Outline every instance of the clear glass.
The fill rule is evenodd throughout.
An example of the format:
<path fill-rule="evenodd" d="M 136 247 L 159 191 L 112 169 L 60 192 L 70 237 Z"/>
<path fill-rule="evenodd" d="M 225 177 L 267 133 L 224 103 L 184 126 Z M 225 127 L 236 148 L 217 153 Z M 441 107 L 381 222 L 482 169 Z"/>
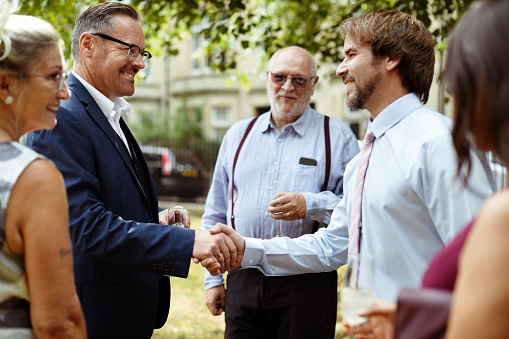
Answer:
<path fill-rule="evenodd" d="M 374 261 L 372 256 L 366 255 L 361 257 L 360 255 L 354 255 L 349 257 L 347 267 L 344 278 L 340 302 L 342 316 L 344 320 L 353 325 L 361 324 L 367 321 L 366 318 L 358 316 L 358 312 L 367 308 L 371 305 L 372 301 L 373 277 Z"/>
<path fill-rule="evenodd" d="M 185 227 L 184 224 L 184 215 L 186 212 L 185 208 L 179 207 L 173 207 L 167 210 L 167 221 L 169 225 L 177 227 Z"/>
<path fill-rule="evenodd" d="M 286 180 L 282 179 L 281 179 L 276 182 L 276 193 L 274 198 L 280 197 L 279 196 L 283 193 L 287 191 L 287 185 Z M 284 236 L 282 231 L 283 221 L 282 219 L 278 219 L 280 220 L 276 220 L 276 221 L 279 225 L 277 236 L 278 237 L 282 237 Z M 277 214 L 281 214 L 285 212 L 279 212 L 281 213 L 277 213 Z"/>

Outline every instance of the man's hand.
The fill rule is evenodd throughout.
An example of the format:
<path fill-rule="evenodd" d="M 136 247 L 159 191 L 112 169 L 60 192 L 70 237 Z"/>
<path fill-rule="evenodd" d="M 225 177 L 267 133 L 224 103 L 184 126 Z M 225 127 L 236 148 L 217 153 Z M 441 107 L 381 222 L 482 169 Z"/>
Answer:
<path fill-rule="evenodd" d="M 270 202 L 270 206 L 267 211 L 271 213 L 271 217 L 275 219 L 290 220 L 288 221 L 295 220 L 305 218 L 306 212 L 306 202 L 304 197 L 302 193 L 283 192 L 279 194 Z"/>
<path fill-rule="evenodd" d="M 390 302 L 383 300 L 375 299 L 369 308 L 357 314 L 360 316 L 369 318 L 366 324 L 356 325 L 350 325 L 345 321 L 341 324 L 344 326 L 346 333 L 355 335 L 356 338 L 363 339 L 371 338 L 382 339 L 393 339 L 395 330 L 394 322 L 397 306 Z"/>
<path fill-rule="evenodd" d="M 220 232 L 213 233 L 208 231 L 196 231 L 192 256 L 195 263 L 205 261 L 207 264 L 207 268 L 212 275 L 217 275 L 231 269 L 231 265 L 237 265 L 237 261 L 238 253 L 236 243 L 225 234 Z"/>
<path fill-rule="evenodd" d="M 172 220 L 174 211 L 170 209 L 167 209 L 162 211 L 158 213 L 159 219 L 159 223 L 162 224 L 168 225 L 170 224 L 169 220 Z M 183 215 L 183 223 L 185 227 L 186 228 L 190 228 L 190 224 L 191 222 L 190 218 L 190 214 L 186 209 Z M 172 208 L 184 208 L 181 206 L 175 206 Z"/>
<path fill-rule="evenodd" d="M 216 286 L 206 290 L 205 302 L 209 309 L 212 314 L 216 316 L 221 314 L 225 308 L 225 290 L 224 285 L 219 285 L 221 286 Z"/>
<path fill-rule="evenodd" d="M 243 237 L 239 234 L 232 228 L 220 223 L 217 223 L 214 228 L 210 229 L 210 234 L 215 235 L 215 236 L 220 235 L 225 236 L 233 242 L 237 250 L 236 257 L 232 254 L 230 258 L 224 258 L 225 262 L 223 266 L 220 269 L 222 273 L 229 270 L 241 267 L 241 264 L 244 253 L 245 247 L 245 242 Z M 194 263 L 200 263 L 205 268 L 213 275 L 217 275 L 217 266 L 215 260 L 217 258 L 208 258 L 204 260 L 200 260 L 194 259 Z"/>

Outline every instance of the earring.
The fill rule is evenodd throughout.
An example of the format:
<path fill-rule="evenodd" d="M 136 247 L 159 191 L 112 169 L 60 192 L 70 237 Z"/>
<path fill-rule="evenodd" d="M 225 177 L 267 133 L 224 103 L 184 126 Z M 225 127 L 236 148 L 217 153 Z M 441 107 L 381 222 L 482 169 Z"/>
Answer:
<path fill-rule="evenodd" d="M 10 95 L 8 95 L 5 100 L 5 104 L 8 105 L 9 105 L 13 103 L 13 97 Z"/>

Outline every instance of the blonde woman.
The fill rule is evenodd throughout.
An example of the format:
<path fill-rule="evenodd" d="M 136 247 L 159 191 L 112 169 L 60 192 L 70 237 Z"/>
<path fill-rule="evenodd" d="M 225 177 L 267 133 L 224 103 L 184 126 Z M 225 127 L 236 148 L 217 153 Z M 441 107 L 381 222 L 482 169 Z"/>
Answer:
<path fill-rule="evenodd" d="M 39 129 L 51 129 L 56 125 L 55 114 L 61 100 L 68 99 L 70 95 L 63 71 L 63 57 L 58 33 L 51 25 L 44 21 L 31 16 L 5 15 L 7 4 L 0 0 L 0 8 L 4 14 L 0 19 L 0 265 L 0 338 L 86 338 L 85 322 L 75 289 L 72 272 L 72 254 L 68 230 L 68 215 L 66 194 L 61 174 L 51 162 L 32 150 L 18 143 L 21 136 L 27 132 Z"/>

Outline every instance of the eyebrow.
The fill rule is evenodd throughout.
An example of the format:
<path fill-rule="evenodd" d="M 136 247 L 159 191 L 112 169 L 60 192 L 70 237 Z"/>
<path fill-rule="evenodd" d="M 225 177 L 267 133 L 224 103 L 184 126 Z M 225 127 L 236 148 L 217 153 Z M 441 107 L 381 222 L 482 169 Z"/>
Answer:
<path fill-rule="evenodd" d="M 348 49 L 343 51 L 343 54 L 346 55 L 353 53 L 351 52 L 355 52 L 359 51 L 355 48 L 348 48 Z"/>

